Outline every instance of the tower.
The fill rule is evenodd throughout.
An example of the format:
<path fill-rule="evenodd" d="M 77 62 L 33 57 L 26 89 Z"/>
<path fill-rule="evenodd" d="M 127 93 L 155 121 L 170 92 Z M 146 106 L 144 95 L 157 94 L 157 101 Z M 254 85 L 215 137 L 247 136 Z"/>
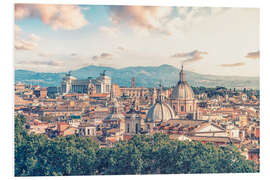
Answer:
<path fill-rule="evenodd" d="M 184 71 L 183 64 L 182 67 L 179 73 L 179 80 L 175 87 L 174 88 L 169 99 L 170 99 L 170 104 L 171 106 L 174 110 L 177 115 L 182 118 L 186 118 L 187 116 L 188 115 L 193 117 L 194 120 L 195 116 L 195 115 L 197 107 L 197 102 L 194 96 L 194 94 L 192 88 L 191 88 L 186 80 L 186 76 Z"/>
<path fill-rule="evenodd" d="M 135 88 L 135 77 L 132 77 L 132 88 Z"/>

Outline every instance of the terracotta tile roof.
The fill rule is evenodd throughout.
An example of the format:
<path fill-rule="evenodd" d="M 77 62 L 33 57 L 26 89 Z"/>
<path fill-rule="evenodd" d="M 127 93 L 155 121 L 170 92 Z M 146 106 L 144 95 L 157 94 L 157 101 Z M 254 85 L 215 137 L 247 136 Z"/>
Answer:
<path fill-rule="evenodd" d="M 124 135 L 123 138 L 124 140 L 128 141 L 134 136 L 132 135 Z"/>
<path fill-rule="evenodd" d="M 106 139 L 112 143 L 115 143 L 119 140 L 117 138 L 113 137 L 109 137 Z"/>

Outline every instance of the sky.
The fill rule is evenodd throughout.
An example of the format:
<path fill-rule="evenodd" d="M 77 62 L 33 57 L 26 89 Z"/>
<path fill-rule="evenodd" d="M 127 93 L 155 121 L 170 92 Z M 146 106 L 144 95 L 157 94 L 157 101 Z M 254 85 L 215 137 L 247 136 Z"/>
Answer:
<path fill-rule="evenodd" d="M 40 72 L 64 72 L 81 68 L 89 65 L 106 66 L 117 68 L 132 66 L 159 66 L 163 64 L 168 64 L 179 68 L 183 64 L 185 69 L 196 73 L 218 75 L 259 76 L 260 57 L 259 26 L 260 12 L 258 8 L 237 8 L 181 7 L 137 6 L 56 5 L 27 4 L 15 4 L 14 44 L 14 59 L 15 68 Z"/>

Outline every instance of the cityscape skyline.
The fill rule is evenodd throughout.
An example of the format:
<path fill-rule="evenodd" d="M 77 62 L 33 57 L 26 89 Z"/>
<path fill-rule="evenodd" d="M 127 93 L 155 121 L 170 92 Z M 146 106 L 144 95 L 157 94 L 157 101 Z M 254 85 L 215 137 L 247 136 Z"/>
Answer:
<path fill-rule="evenodd" d="M 14 176 L 70 176 L 172 174 L 249 173 L 261 173 L 260 112 L 261 88 L 260 67 L 260 9 L 256 8 L 148 6 L 102 5 L 26 4 L 15 4 L 14 45 L 14 84 L 13 88 L 14 142 Z"/>
<path fill-rule="evenodd" d="M 64 72 L 81 68 L 90 65 L 107 66 L 117 68 L 132 66 L 158 66 L 164 64 L 169 64 L 179 68 L 183 62 L 186 70 L 204 74 L 250 76 L 259 76 L 259 60 L 260 56 L 259 45 L 259 9 L 253 8 L 192 8 L 147 6 L 105 6 L 85 5 L 81 6 L 71 5 L 61 5 L 15 4 L 15 68 L 43 72 Z"/>

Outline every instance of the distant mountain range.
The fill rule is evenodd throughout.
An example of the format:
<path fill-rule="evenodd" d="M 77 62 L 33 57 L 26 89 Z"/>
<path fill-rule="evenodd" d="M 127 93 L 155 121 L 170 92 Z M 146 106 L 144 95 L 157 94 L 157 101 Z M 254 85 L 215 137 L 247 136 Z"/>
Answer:
<path fill-rule="evenodd" d="M 176 84 L 179 78 L 179 69 L 176 68 L 170 65 L 165 64 L 160 66 L 147 66 L 129 67 L 118 69 L 109 67 L 97 66 L 92 65 L 75 70 L 71 74 L 75 77 L 79 79 L 84 79 L 90 77 L 94 78 L 99 76 L 102 71 L 106 70 L 106 74 L 112 78 L 112 82 L 120 85 L 121 86 L 131 86 L 131 78 L 135 76 L 136 82 L 136 86 L 153 87 L 157 87 L 161 81 L 163 86 L 168 87 L 172 86 Z M 226 76 L 207 75 L 195 73 L 189 71 L 185 71 L 187 80 L 191 86 L 202 86 L 209 87 L 224 86 L 228 88 L 252 88 L 259 89 L 259 77 Z M 62 79 L 65 75 L 65 73 L 46 73 L 36 72 L 25 70 L 15 70 L 15 82 L 22 82 L 27 84 L 38 85 L 46 87 L 53 86 L 60 86 Z"/>

